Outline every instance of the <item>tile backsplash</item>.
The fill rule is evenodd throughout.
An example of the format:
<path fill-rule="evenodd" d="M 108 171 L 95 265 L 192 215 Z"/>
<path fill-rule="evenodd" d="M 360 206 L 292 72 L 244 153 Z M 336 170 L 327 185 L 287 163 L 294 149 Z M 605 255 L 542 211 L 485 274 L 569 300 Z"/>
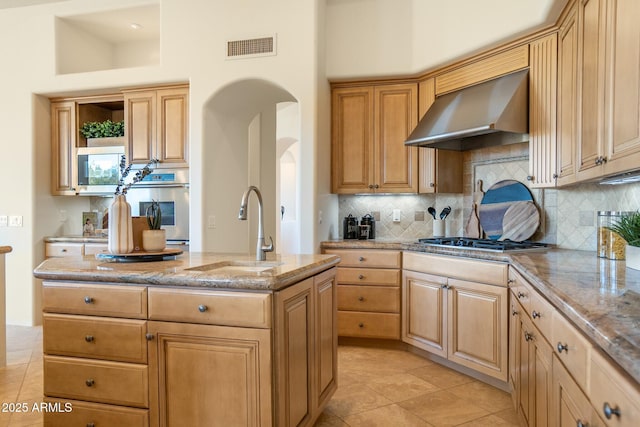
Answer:
<path fill-rule="evenodd" d="M 464 153 L 463 173 L 464 177 L 464 194 L 388 195 L 343 195 L 339 197 L 340 237 L 342 237 L 342 219 L 350 214 L 359 218 L 370 212 L 376 217 L 376 238 L 412 240 L 433 235 L 433 219 L 427 212 L 428 207 L 433 206 L 438 214 L 446 206 L 451 206 L 452 211 L 447 220 L 447 236 L 461 236 L 471 210 L 473 183 L 482 179 L 484 192 L 497 182 L 506 179 L 514 179 L 528 185 L 528 143 L 510 145 L 470 151 Z M 640 209 L 640 183 L 611 186 L 589 183 L 555 189 L 530 189 L 534 200 L 542 213 L 540 226 L 532 240 L 554 244 L 559 248 L 590 250 L 596 251 L 596 215 L 598 210 L 623 210 L 634 211 Z M 400 222 L 393 222 L 393 209 L 400 209 Z"/>

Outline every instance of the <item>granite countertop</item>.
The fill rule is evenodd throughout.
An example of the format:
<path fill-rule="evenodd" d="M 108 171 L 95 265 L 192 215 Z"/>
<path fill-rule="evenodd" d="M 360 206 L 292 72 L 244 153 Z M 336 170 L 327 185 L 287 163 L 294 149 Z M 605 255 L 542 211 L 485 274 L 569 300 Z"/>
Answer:
<path fill-rule="evenodd" d="M 615 361 L 640 384 L 640 271 L 626 268 L 625 262 L 598 258 L 594 251 L 555 249 L 506 253 L 421 245 L 415 242 L 391 241 L 379 243 L 374 240 L 353 241 L 349 240 L 322 242 L 321 248 L 347 249 L 352 248 L 366 249 L 385 248 L 398 248 L 402 250 L 507 262 L 514 267 L 544 296 L 580 330 Z"/>
<path fill-rule="evenodd" d="M 298 282 L 336 265 L 341 259 L 334 255 L 300 255 L 267 257 L 267 261 L 255 261 L 255 255 L 183 252 L 174 259 L 145 262 L 120 262 L 88 256 L 50 258 L 41 263 L 34 271 L 34 276 L 41 279 L 101 282 L 224 289 L 279 290 Z"/>

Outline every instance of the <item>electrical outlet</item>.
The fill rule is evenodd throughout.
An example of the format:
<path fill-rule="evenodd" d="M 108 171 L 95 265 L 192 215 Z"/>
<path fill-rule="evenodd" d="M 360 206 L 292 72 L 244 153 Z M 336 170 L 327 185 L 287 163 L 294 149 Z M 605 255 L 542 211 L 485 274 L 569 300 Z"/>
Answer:
<path fill-rule="evenodd" d="M 0 217 L 0 227 L 7 227 L 8 225 L 8 216 L 4 215 L 3 215 L 1 216 Z"/>
<path fill-rule="evenodd" d="M 215 229 L 216 227 L 216 219 L 215 215 L 209 215 L 208 218 L 208 222 L 207 227 L 210 229 Z"/>
<path fill-rule="evenodd" d="M 13 215 L 9 216 L 9 226 L 14 227 L 22 227 L 23 223 L 23 217 L 19 215 Z"/>
<path fill-rule="evenodd" d="M 393 222 L 400 222 L 401 220 L 401 210 L 399 209 L 394 209 L 393 212 L 392 218 Z"/>

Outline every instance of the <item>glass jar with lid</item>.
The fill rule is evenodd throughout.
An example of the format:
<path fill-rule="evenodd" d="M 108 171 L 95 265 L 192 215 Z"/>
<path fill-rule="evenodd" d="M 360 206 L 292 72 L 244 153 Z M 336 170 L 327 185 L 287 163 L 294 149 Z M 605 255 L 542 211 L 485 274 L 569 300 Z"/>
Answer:
<path fill-rule="evenodd" d="M 633 212 L 625 211 L 598 211 L 597 216 L 598 222 L 597 227 L 597 251 L 598 257 L 619 260 L 625 259 L 625 251 L 626 241 L 619 235 L 608 228 L 616 224 L 624 216 L 630 215 Z"/>

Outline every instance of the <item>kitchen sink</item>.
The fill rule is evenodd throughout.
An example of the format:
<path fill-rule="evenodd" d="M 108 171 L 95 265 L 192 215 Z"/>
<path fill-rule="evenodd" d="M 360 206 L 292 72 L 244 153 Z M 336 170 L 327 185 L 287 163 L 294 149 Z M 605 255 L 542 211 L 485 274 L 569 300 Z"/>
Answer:
<path fill-rule="evenodd" d="M 231 260 L 229 261 L 222 261 L 195 267 L 188 268 L 185 270 L 194 271 L 211 271 L 215 270 L 218 272 L 263 272 L 274 268 L 283 264 L 282 262 L 274 261 L 249 261 Z"/>

